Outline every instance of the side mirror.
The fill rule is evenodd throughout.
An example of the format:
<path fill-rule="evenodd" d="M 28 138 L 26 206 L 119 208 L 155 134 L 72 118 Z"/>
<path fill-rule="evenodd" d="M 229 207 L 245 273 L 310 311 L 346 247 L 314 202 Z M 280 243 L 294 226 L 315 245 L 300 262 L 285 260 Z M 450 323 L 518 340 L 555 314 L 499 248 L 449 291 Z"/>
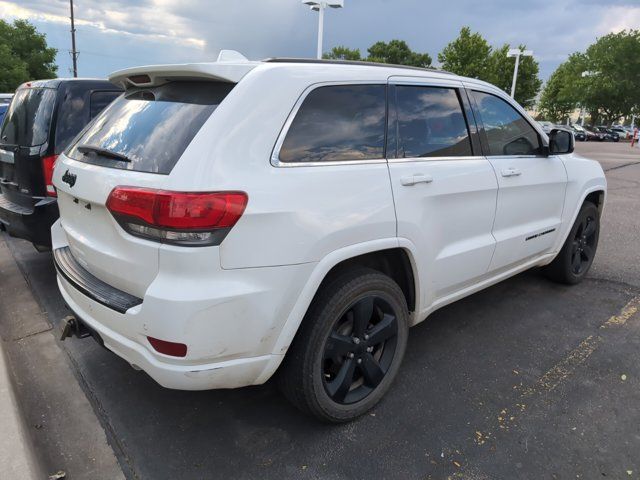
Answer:
<path fill-rule="evenodd" d="M 568 154 L 574 152 L 575 142 L 573 133 L 567 130 L 561 129 L 552 129 L 549 135 L 549 155 Z"/>

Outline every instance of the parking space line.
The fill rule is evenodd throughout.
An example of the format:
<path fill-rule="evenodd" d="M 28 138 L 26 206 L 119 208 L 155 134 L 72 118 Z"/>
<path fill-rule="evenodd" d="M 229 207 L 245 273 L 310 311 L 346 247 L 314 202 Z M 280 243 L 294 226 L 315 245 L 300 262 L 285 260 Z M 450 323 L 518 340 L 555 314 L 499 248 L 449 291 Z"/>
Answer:
<path fill-rule="evenodd" d="M 593 334 L 587 337 L 564 358 L 550 369 L 530 386 L 521 390 L 521 394 L 513 405 L 503 409 L 495 416 L 499 429 L 506 432 L 513 426 L 517 426 L 518 419 L 527 409 L 527 402 L 530 397 L 550 392 L 554 390 L 577 370 L 594 352 L 603 341 L 603 336 Z M 598 328 L 602 329 L 623 326 L 640 311 L 640 294 L 631 299 L 620 311 L 617 315 L 613 315 Z M 495 431 L 491 428 L 484 431 L 475 431 L 473 440 L 476 445 L 481 446 L 491 441 L 495 441 Z M 514 389 L 520 389 L 522 384 L 514 387 Z"/>
<path fill-rule="evenodd" d="M 637 313 L 640 306 L 640 294 L 629 301 L 623 308 L 618 315 L 615 315 L 609 318 L 600 328 L 609 328 L 615 326 L 623 326 L 631 317 Z"/>

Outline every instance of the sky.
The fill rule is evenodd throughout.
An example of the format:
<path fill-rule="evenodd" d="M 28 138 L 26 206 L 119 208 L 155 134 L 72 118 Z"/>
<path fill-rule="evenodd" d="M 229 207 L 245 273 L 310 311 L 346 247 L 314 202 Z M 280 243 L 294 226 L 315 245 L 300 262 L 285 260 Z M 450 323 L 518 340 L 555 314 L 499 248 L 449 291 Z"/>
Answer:
<path fill-rule="evenodd" d="M 76 22 L 79 76 L 104 77 L 113 71 L 137 65 L 215 61 L 220 49 L 234 49 L 253 60 L 276 56 L 315 57 L 317 37 L 317 14 L 297 0 L 74 0 Z M 345 9 L 328 10 L 325 16 L 324 51 L 340 44 L 363 51 L 376 41 L 405 40 L 414 51 L 428 52 L 437 63 L 437 53 L 466 26 L 480 33 L 494 46 L 524 44 L 533 51 L 540 65 L 540 76 L 545 80 L 570 53 L 584 50 L 600 36 L 630 28 L 640 29 L 640 0 L 345 0 Z M 0 18 L 10 21 L 16 18 L 27 19 L 46 35 L 49 45 L 58 49 L 59 76 L 71 76 L 69 0 L 0 0 Z"/>

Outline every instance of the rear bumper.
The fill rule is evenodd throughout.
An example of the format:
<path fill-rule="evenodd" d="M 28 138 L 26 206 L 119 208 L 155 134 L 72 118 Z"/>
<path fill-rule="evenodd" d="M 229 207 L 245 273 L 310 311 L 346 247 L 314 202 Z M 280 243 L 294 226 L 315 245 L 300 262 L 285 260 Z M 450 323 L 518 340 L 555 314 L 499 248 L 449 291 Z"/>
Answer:
<path fill-rule="evenodd" d="M 6 195 L 0 193 L 0 223 L 11 236 L 27 240 L 38 246 L 51 247 L 51 236 L 50 231 L 51 227 L 58 217 L 59 213 L 57 203 L 54 199 L 49 199 L 35 200 L 32 208 L 19 205 L 9 200 Z"/>
<path fill-rule="evenodd" d="M 106 307 L 94 303 L 86 297 L 84 302 L 78 293 L 63 277 L 58 276 L 58 285 L 64 300 L 74 315 L 91 329 L 98 333 L 105 347 L 129 363 L 135 368 L 142 369 L 159 384 L 166 388 L 182 390 L 205 390 L 219 388 L 235 388 L 254 384 L 272 360 L 272 355 L 268 355 L 201 364 L 175 364 L 164 361 L 140 343 L 136 342 L 101 324 L 96 318 L 96 311 Z"/>
<path fill-rule="evenodd" d="M 117 311 L 111 301 L 116 293 L 125 293 L 112 286 L 95 290 L 95 278 L 73 259 L 58 258 L 61 251 L 70 252 L 64 229 L 59 220 L 52 228 L 54 256 L 58 262 L 58 286 L 66 303 L 76 316 L 99 335 L 105 347 L 136 367 L 143 370 L 164 387 L 185 390 L 200 390 L 220 388 L 232 388 L 263 383 L 271 376 L 282 360 L 284 351 L 275 351 L 275 345 L 300 291 L 315 264 L 308 264 L 249 269 L 221 270 L 217 247 L 191 249 L 168 246 L 161 247 L 159 271 L 136 305 Z M 187 344 L 187 357 L 181 358 L 164 355 L 154 350 L 147 337 Z M 84 278 L 87 273 L 94 278 Z"/>

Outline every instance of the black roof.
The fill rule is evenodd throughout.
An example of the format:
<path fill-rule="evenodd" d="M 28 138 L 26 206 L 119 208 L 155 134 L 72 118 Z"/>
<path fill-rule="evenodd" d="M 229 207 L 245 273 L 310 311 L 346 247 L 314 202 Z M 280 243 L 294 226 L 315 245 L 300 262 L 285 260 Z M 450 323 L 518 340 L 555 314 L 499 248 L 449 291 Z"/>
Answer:
<path fill-rule="evenodd" d="M 263 62 L 270 63 L 294 63 L 317 64 L 330 64 L 345 65 L 368 66 L 392 68 L 397 68 L 427 72 L 435 72 L 453 75 L 453 73 L 443 70 L 435 68 L 427 68 L 403 65 L 389 64 L 375 62 L 329 59 L 296 58 L 284 57 L 273 57 L 262 60 Z"/>
<path fill-rule="evenodd" d="M 52 88 L 56 89 L 63 84 L 68 84 L 89 83 L 97 85 L 113 86 L 116 89 L 121 89 L 110 83 L 107 79 L 93 78 L 57 78 L 55 79 L 48 79 L 28 81 L 19 86 L 18 88 L 24 87 L 29 88 L 37 87 L 42 88 Z"/>

